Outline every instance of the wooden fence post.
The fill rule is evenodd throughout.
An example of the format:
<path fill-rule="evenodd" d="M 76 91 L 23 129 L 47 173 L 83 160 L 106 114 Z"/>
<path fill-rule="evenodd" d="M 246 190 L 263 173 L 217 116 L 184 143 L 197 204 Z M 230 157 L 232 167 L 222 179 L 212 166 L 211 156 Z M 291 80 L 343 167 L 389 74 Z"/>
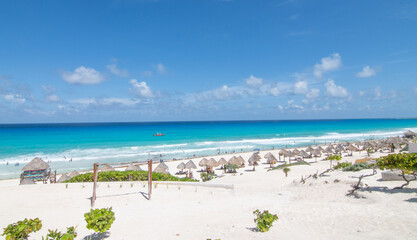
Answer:
<path fill-rule="evenodd" d="M 148 163 L 148 200 L 151 200 L 152 188 L 152 160 L 149 160 Z"/>
<path fill-rule="evenodd" d="M 99 165 L 98 163 L 94 163 L 94 167 L 93 180 L 93 194 L 91 200 L 91 208 L 93 208 L 95 204 L 96 196 L 96 190 L 98 174 L 98 169 Z"/>

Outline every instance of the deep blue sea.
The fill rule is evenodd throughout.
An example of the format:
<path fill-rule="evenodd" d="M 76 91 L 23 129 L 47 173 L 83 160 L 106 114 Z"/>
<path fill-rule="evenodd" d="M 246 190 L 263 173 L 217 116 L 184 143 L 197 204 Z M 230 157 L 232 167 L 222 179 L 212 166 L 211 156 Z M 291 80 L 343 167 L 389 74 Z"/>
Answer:
<path fill-rule="evenodd" d="M 51 161 L 51 168 L 60 172 L 91 169 L 94 162 L 120 162 L 145 160 L 151 158 L 155 160 L 162 159 L 166 160 L 190 157 L 194 155 L 199 156 L 230 152 L 252 151 L 257 148 L 262 149 L 281 148 L 307 145 L 338 141 L 352 141 L 381 138 L 400 135 L 407 129 L 417 130 L 417 119 L 363 119 L 359 120 L 326 120 L 286 121 L 241 121 L 209 122 L 173 122 L 151 123 L 82 123 L 60 124 L 12 124 L 0 125 L 0 179 L 18 177 L 24 164 L 36 157 L 41 157 L 45 160 Z M 153 137 L 156 132 L 163 132 L 165 136 Z M 19 166 L 14 165 L 19 162 Z"/>

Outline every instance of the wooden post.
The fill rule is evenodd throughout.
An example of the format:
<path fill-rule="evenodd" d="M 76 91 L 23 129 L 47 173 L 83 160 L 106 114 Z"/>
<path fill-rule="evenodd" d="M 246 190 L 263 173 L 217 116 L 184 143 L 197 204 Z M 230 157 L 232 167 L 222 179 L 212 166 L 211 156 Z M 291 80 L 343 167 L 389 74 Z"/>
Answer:
<path fill-rule="evenodd" d="M 152 188 L 152 160 L 149 160 L 148 163 L 148 200 L 151 200 Z"/>
<path fill-rule="evenodd" d="M 98 163 L 94 163 L 93 184 L 93 194 L 91 200 L 91 208 L 93 208 L 95 204 L 96 196 L 96 190 L 98 174 L 98 169 L 99 165 Z"/>

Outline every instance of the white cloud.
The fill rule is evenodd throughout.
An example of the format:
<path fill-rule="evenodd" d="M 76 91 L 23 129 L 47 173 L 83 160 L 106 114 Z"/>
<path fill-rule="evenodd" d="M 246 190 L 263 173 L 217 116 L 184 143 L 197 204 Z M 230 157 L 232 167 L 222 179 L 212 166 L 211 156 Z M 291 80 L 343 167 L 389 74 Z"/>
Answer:
<path fill-rule="evenodd" d="M 12 103 L 22 104 L 26 102 L 26 100 L 22 95 L 16 94 L 6 94 L 8 95 L 4 95 L 4 99 Z"/>
<path fill-rule="evenodd" d="M 56 88 L 50 85 L 43 85 L 41 86 L 43 90 L 47 93 L 54 93 L 56 90 Z"/>
<path fill-rule="evenodd" d="M 308 92 L 308 85 L 307 81 L 297 81 L 294 85 L 294 94 L 307 94 Z"/>
<path fill-rule="evenodd" d="M 226 85 L 224 85 L 220 88 L 203 92 L 202 93 L 197 95 L 197 99 L 202 100 L 224 100 L 232 98 L 244 96 L 247 92 L 244 88 L 240 87 L 230 87 Z"/>
<path fill-rule="evenodd" d="M 362 70 L 362 71 L 357 73 L 356 76 L 361 78 L 365 78 L 370 77 L 375 75 L 376 73 L 375 69 L 373 69 L 369 66 L 365 66 Z"/>
<path fill-rule="evenodd" d="M 47 97 L 47 101 L 50 102 L 59 102 L 60 100 L 60 99 L 57 95 L 53 94 L 48 96 Z"/>
<path fill-rule="evenodd" d="M 359 96 L 364 96 L 365 95 L 365 91 L 359 91 Z"/>
<path fill-rule="evenodd" d="M 316 64 L 314 67 L 314 74 L 316 78 L 321 78 L 325 72 L 334 71 L 332 70 L 337 70 L 342 64 L 340 55 L 337 53 L 335 53 L 328 57 L 322 58 L 320 63 Z"/>
<path fill-rule="evenodd" d="M 261 78 L 257 78 L 252 75 L 250 77 L 245 80 L 246 84 L 252 87 L 254 87 L 262 85 L 263 81 Z"/>
<path fill-rule="evenodd" d="M 129 75 L 127 70 L 123 69 L 119 69 L 116 64 L 109 64 L 111 65 L 107 65 L 106 68 L 113 74 L 120 77 L 128 77 Z"/>
<path fill-rule="evenodd" d="M 156 65 L 157 70 L 160 74 L 164 74 L 166 71 L 166 70 L 165 66 L 161 63 L 160 63 Z"/>
<path fill-rule="evenodd" d="M 335 84 L 334 80 L 330 79 L 326 82 L 325 86 L 326 88 L 326 93 L 328 96 L 337 97 L 348 97 L 349 94 L 348 91 L 344 88 Z"/>
<path fill-rule="evenodd" d="M 106 106 L 115 104 L 124 106 L 131 107 L 141 102 L 142 101 L 138 99 L 122 98 L 79 98 L 81 99 L 76 99 L 69 101 L 72 103 L 78 104 L 80 105 L 84 105 L 88 106 L 89 105 Z M 60 109 L 64 108 L 64 106 L 59 104 L 58 108 Z"/>
<path fill-rule="evenodd" d="M 134 93 L 140 97 L 145 98 L 153 98 L 154 96 L 150 88 L 147 84 L 146 82 L 142 81 L 143 82 L 139 82 L 135 79 L 131 79 L 129 83 L 131 84 L 133 88 L 131 89 Z"/>
<path fill-rule="evenodd" d="M 71 84 L 97 84 L 103 81 L 104 79 L 101 73 L 92 68 L 87 68 L 83 66 L 80 66 L 73 71 L 75 72 L 65 72 L 62 74 L 62 78 L 67 82 Z"/>
<path fill-rule="evenodd" d="M 312 99 L 317 98 L 319 95 L 320 91 L 321 90 L 317 89 L 314 88 L 310 90 L 306 95 L 307 98 Z"/>
<path fill-rule="evenodd" d="M 373 92 L 374 92 L 374 100 L 378 100 L 381 99 L 383 94 L 382 95 L 382 91 L 381 87 L 377 86 L 376 86 Z"/>
<path fill-rule="evenodd" d="M 270 94 L 274 96 L 278 96 L 280 93 L 280 91 L 278 87 L 270 87 L 272 88 L 268 88 L 269 95 Z"/>

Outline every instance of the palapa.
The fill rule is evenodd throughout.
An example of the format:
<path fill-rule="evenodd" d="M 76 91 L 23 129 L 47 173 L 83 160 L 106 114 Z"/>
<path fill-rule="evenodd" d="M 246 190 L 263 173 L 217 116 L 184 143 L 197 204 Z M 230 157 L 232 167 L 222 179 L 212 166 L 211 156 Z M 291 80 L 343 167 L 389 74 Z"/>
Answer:
<path fill-rule="evenodd" d="M 288 150 L 282 149 L 279 151 L 279 155 L 284 155 L 288 152 L 286 151 Z"/>
<path fill-rule="evenodd" d="M 239 155 L 237 158 L 240 162 L 240 165 L 244 165 L 245 163 L 245 161 L 242 156 Z"/>
<path fill-rule="evenodd" d="M 126 167 L 125 171 L 142 171 L 142 170 L 139 165 L 133 165 L 132 163 L 130 164 L 129 164 L 127 168 Z"/>
<path fill-rule="evenodd" d="M 409 130 L 405 132 L 404 135 L 405 138 L 413 138 L 417 137 L 417 133 L 414 132 L 410 130 Z"/>
<path fill-rule="evenodd" d="M 69 174 L 68 175 L 69 178 L 72 178 L 79 175 L 80 173 L 77 171 L 75 170 L 73 171 Z"/>
<path fill-rule="evenodd" d="M 193 161 L 191 160 L 190 160 L 185 164 L 185 168 L 187 169 L 191 169 L 189 170 L 193 169 L 197 169 L 197 168 Z"/>
<path fill-rule="evenodd" d="M 316 148 L 311 154 L 315 156 L 321 156 L 322 154 L 321 155 L 321 150 L 318 148 Z"/>
<path fill-rule="evenodd" d="M 99 170 L 102 172 L 115 171 L 115 169 L 109 165 L 108 164 L 104 164 L 102 168 Z"/>
<path fill-rule="evenodd" d="M 210 158 L 207 163 L 207 167 L 212 168 L 217 167 L 219 165 L 217 161 L 213 158 Z"/>
<path fill-rule="evenodd" d="M 252 165 L 256 164 L 256 162 L 260 161 L 260 156 L 257 154 L 255 153 L 254 152 L 248 160 L 249 164 Z"/>
<path fill-rule="evenodd" d="M 72 178 L 70 177 L 65 172 L 64 175 L 63 173 L 59 179 L 58 179 L 57 183 L 61 183 L 70 179 Z"/>
<path fill-rule="evenodd" d="M 310 153 L 314 151 L 314 149 L 310 146 L 308 146 L 305 151 L 307 152 L 311 152 Z"/>
<path fill-rule="evenodd" d="M 310 157 L 310 153 L 309 155 L 306 151 L 303 150 L 302 149 L 298 155 L 304 158 Z"/>
<path fill-rule="evenodd" d="M 299 155 L 300 151 L 297 149 L 295 149 L 291 152 L 295 155 Z"/>
<path fill-rule="evenodd" d="M 223 158 L 222 158 L 218 161 L 219 165 L 226 165 L 229 163 Z"/>
<path fill-rule="evenodd" d="M 163 162 L 162 162 L 152 171 L 160 173 L 168 173 L 168 171 L 169 167 Z"/>
<path fill-rule="evenodd" d="M 265 154 L 264 158 L 266 159 L 269 158 L 270 154 L 271 155 L 273 154 L 271 152 L 267 152 L 269 153 Z"/>
<path fill-rule="evenodd" d="M 235 156 L 234 156 L 230 159 L 229 159 L 228 163 L 231 165 L 237 165 L 237 166 L 241 165 L 241 163 L 239 159 Z"/>
<path fill-rule="evenodd" d="M 267 161 L 268 164 L 274 164 L 278 161 L 277 160 L 275 156 L 271 154 L 268 158 Z"/>
<path fill-rule="evenodd" d="M 177 169 L 183 170 L 184 168 L 185 170 L 185 165 L 182 161 L 177 167 Z"/>
<path fill-rule="evenodd" d="M 22 168 L 22 171 L 32 171 L 45 170 L 49 168 L 50 166 L 40 158 L 36 157 Z"/>
<path fill-rule="evenodd" d="M 350 151 L 358 151 L 359 149 L 355 146 L 351 144 L 346 148 L 346 149 Z"/>
<path fill-rule="evenodd" d="M 203 158 L 199 163 L 199 166 L 202 167 L 203 167 L 207 166 L 208 160 L 207 158 Z"/>

